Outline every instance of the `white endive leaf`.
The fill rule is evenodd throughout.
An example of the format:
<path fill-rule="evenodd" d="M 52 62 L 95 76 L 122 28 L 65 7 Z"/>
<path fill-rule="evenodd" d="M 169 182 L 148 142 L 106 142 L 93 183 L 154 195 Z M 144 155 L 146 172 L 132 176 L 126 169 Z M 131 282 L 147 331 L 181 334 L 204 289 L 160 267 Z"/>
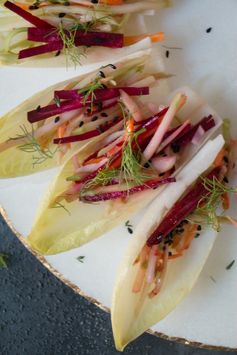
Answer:
<path fill-rule="evenodd" d="M 182 257 L 168 262 L 167 273 L 164 283 L 160 292 L 157 296 L 150 298 L 146 296 L 150 289 L 145 290 L 146 294 L 132 293 L 132 287 L 137 270 L 137 264 L 133 265 L 134 261 L 142 248 L 154 227 L 157 227 L 167 212 L 195 180 L 210 167 L 218 153 L 224 144 L 224 140 L 221 135 L 213 140 L 208 142 L 186 166 L 181 171 L 177 176 L 177 182 L 166 187 L 152 203 L 142 219 L 129 243 L 126 253 L 119 269 L 114 288 L 111 313 L 113 330 L 116 347 L 119 350 L 123 350 L 126 345 L 140 335 L 150 327 L 158 322 L 174 309 L 180 301 L 184 298 L 194 285 L 202 269 L 214 243 L 216 235 L 214 231 L 207 230 L 201 234 L 200 238 L 194 240 L 189 248 Z"/>

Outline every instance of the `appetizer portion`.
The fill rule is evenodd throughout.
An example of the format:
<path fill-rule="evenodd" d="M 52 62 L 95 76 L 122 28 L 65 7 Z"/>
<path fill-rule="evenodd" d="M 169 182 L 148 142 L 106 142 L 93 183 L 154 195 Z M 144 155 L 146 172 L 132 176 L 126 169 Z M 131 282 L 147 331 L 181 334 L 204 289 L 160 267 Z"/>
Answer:
<path fill-rule="evenodd" d="M 111 127 L 110 131 L 104 132 L 83 148 L 75 152 L 63 167 L 44 200 L 28 240 L 32 247 L 43 254 L 53 254 L 65 251 L 79 246 L 101 235 L 126 220 L 133 214 L 147 205 L 162 189 L 167 184 L 173 184 L 177 173 L 182 166 L 190 160 L 205 142 L 221 124 L 221 120 L 212 109 L 208 106 L 189 88 L 182 88 L 168 97 L 164 98 L 159 86 L 152 93 L 155 103 L 150 101 L 152 96 L 130 96 L 126 90 L 120 89 L 120 110 L 116 115 L 116 126 Z M 76 135 L 56 139 L 55 143 L 62 147 L 79 139 Z M 68 91 L 67 95 L 74 95 L 74 91 Z"/>
<path fill-rule="evenodd" d="M 123 125 L 121 113 L 120 95 L 121 91 L 131 99 L 136 96 L 147 97 L 151 98 L 159 88 L 163 95 L 167 95 L 166 81 L 163 77 L 163 65 L 159 58 L 159 52 L 148 49 L 139 51 L 126 57 L 122 60 L 102 67 L 98 70 L 91 73 L 74 78 L 53 86 L 35 95 L 0 119 L 0 177 L 12 177 L 29 174 L 55 166 L 66 160 L 73 152 L 104 132 L 120 131 Z"/>
<path fill-rule="evenodd" d="M 0 18 L 1 23 L 0 42 L 0 63 L 7 64 L 16 63 L 20 64 L 26 59 L 46 59 L 40 63 L 48 66 L 57 63 L 69 65 L 86 64 L 106 60 L 109 55 L 120 56 L 125 52 L 117 49 L 128 47 L 147 37 L 153 42 L 163 41 L 164 33 L 160 32 L 150 35 L 146 33 L 146 29 L 141 16 L 132 17 L 128 23 L 130 15 L 141 11 L 168 6 L 169 2 L 164 0 L 148 1 L 93 1 L 45 1 L 37 0 L 35 1 L 7 1 L 3 4 L 4 8 Z M 109 48 L 114 50 L 109 52 Z M 62 62 L 60 57 L 64 57 Z M 53 61 L 49 61 L 50 57 Z"/>
<path fill-rule="evenodd" d="M 226 176 L 230 168 L 229 159 L 230 147 L 224 143 L 224 138 L 220 135 L 213 140 L 210 140 L 182 170 L 176 177 L 176 182 L 167 186 L 149 207 L 129 243 L 126 254 L 121 264 L 114 287 L 111 313 L 113 330 L 116 347 L 121 352 L 126 345 L 162 319 L 175 308 L 193 287 L 200 273 L 211 250 L 222 221 L 231 221 L 233 225 L 237 223 L 230 217 L 218 213 L 221 206 L 223 211 L 229 208 L 229 199 L 228 194 L 237 190 L 227 186 L 227 180 Z"/>

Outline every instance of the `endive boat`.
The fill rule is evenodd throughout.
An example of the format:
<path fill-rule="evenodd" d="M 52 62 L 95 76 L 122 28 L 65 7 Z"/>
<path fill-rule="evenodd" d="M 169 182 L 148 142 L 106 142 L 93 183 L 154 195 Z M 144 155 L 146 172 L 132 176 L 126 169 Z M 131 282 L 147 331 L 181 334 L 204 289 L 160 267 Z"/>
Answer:
<path fill-rule="evenodd" d="M 5 115 L 0 120 L 0 178 L 14 177 L 33 173 L 59 165 L 68 159 L 71 155 L 95 137 L 105 132 L 116 130 L 121 126 L 119 95 L 122 88 L 131 97 L 135 95 L 152 100 L 156 91 L 161 90 L 161 96 L 167 94 L 167 88 L 166 79 L 162 78 L 164 73 L 164 68 L 158 50 L 151 50 L 148 40 L 141 41 L 135 53 L 129 54 L 121 60 L 112 63 L 90 73 L 73 78 L 50 87 L 36 94 Z M 72 144 L 60 145 L 56 144 L 58 138 L 62 139 L 67 136 L 71 137 Z M 117 121 L 113 118 L 118 116 Z"/>
<path fill-rule="evenodd" d="M 165 185 L 174 183 L 176 175 L 183 166 L 190 161 L 206 140 L 211 137 L 221 124 L 221 120 L 209 106 L 189 88 L 185 87 L 177 90 L 169 96 L 164 97 L 158 86 L 152 93 L 155 103 L 150 101 L 151 97 L 131 97 L 124 90 L 120 90 L 120 105 L 122 112 L 122 119 L 111 130 L 103 133 L 82 148 L 75 151 L 73 156 L 65 163 L 58 175 L 52 183 L 46 196 L 44 197 L 28 240 L 32 248 L 43 254 L 56 254 L 77 247 L 101 235 L 127 219 L 133 214 L 144 207 L 161 192 Z M 72 137 L 56 141 L 62 145 L 72 142 Z"/>
<path fill-rule="evenodd" d="M 38 66 L 72 66 L 101 62 L 109 58 L 113 61 L 125 55 L 128 50 L 133 50 L 133 44 L 147 37 L 153 42 L 163 41 L 164 35 L 163 31 L 148 35 L 143 17 L 140 13 L 169 6 L 169 0 L 143 1 L 99 1 L 95 2 L 87 1 L 43 1 L 39 0 L 33 1 L 9 1 L 3 2 L 0 14 L 1 29 L 0 34 L 0 64 L 18 64 Z"/>
<path fill-rule="evenodd" d="M 176 177 L 176 182 L 166 187 L 152 203 L 148 208 L 128 244 L 127 250 L 121 263 L 116 279 L 113 293 L 111 314 L 113 331 L 116 348 L 122 351 L 127 344 L 136 338 L 153 325 L 160 321 L 177 306 L 193 287 L 202 269 L 215 241 L 219 225 L 224 219 L 231 222 L 236 226 L 236 222 L 229 216 L 218 215 L 218 206 L 223 205 L 223 211 L 229 207 L 228 194 L 237 190 L 228 187 L 226 175 L 231 167 L 229 158 L 230 146 L 226 145 L 222 135 L 218 135 L 214 140 L 209 140 L 197 154 L 179 173 Z"/>

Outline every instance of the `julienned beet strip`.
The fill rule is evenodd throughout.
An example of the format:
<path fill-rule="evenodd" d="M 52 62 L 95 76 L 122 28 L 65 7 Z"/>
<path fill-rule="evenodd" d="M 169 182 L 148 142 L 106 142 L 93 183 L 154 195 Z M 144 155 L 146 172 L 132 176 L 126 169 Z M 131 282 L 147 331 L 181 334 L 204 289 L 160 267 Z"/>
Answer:
<path fill-rule="evenodd" d="M 205 117 L 200 120 L 196 125 L 191 127 L 189 131 L 188 131 L 181 137 L 177 137 L 173 143 L 175 143 L 175 145 L 180 146 L 180 147 L 188 144 L 189 143 L 190 143 L 198 128 L 200 125 L 204 130 L 205 132 L 214 127 L 215 126 L 215 122 L 212 115 L 207 116 L 209 117 Z"/>
<path fill-rule="evenodd" d="M 39 55 L 56 51 L 59 51 L 63 49 L 63 44 L 59 42 L 53 42 L 49 43 L 34 47 L 24 49 L 20 51 L 19 50 L 18 59 L 22 59 L 30 57 Z"/>
<path fill-rule="evenodd" d="M 196 209 L 201 198 L 208 196 L 209 192 L 204 186 L 203 182 L 198 182 L 192 189 L 179 200 L 175 204 L 167 214 L 156 230 L 153 232 L 147 241 L 147 245 L 150 247 L 161 242 L 175 227 L 191 213 Z M 221 169 L 219 167 L 214 169 L 205 177 L 209 179 L 217 178 Z"/>
<path fill-rule="evenodd" d="M 91 202 L 95 202 L 102 201 L 111 200 L 119 198 L 124 198 L 128 197 L 132 194 L 143 191 L 149 189 L 155 189 L 162 185 L 170 183 L 175 182 L 175 177 L 170 177 L 172 178 L 168 178 L 161 180 L 152 180 L 148 181 L 142 185 L 136 186 L 132 188 L 126 190 L 120 191 L 111 192 L 107 192 L 91 195 L 84 195 L 80 198 L 82 201 Z"/>
<path fill-rule="evenodd" d="M 121 117 L 118 121 L 114 122 L 113 121 L 109 123 L 103 124 L 99 126 L 94 130 L 89 131 L 78 135 L 74 135 L 60 138 L 55 138 L 53 142 L 55 144 L 63 144 L 76 142 L 86 140 L 97 136 L 104 132 L 122 120 L 122 118 Z"/>
<path fill-rule="evenodd" d="M 89 46 L 102 46 L 114 48 L 120 48 L 124 46 L 123 42 L 124 38 L 123 34 L 118 33 L 102 32 L 90 31 L 86 32 L 84 31 L 76 30 L 73 34 L 75 45 L 78 46 L 82 45 Z M 61 39 L 57 32 L 57 29 L 54 31 L 42 28 L 28 28 L 28 40 L 39 42 L 45 42 L 50 43 L 56 41 L 62 43 Z M 64 34 L 70 36 L 70 32 L 66 30 Z"/>
<path fill-rule="evenodd" d="M 4 6 L 21 17 L 25 19 L 25 20 L 38 28 L 44 29 L 44 30 L 48 31 L 54 29 L 55 29 L 55 27 L 43 20 L 31 14 L 30 12 L 26 11 L 20 7 L 13 3 L 9 1 L 4 2 Z"/>
<path fill-rule="evenodd" d="M 149 95 L 149 87 L 118 87 L 116 88 L 110 88 L 98 89 L 93 92 L 94 99 L 101 100 L 108 100 L 116 97 L 120 95 L 119 89 L 125 91 L 128 95 L 133 96 Z M 55 91 L 55 96 L 56 96 L 60 99 L 83 99 L 84 94 L 80 93 L 80 89 L 75 89 L 71 90 L 65 90 Z"/>
<path fill-rule="evenodd" d="M 37 122 L 52 116 L 58 115 L 62 113 L 70 111 L 75 110 L 82 107 L 84 105 L 79 101 L 73 100 L 69 100 L 64 102 L 63 102 L 58 105 L 57 104 L 53 104 L 34 110 L 28 112 L 27 114 L 27 118 L 30 123 L 32 123 Z"/>

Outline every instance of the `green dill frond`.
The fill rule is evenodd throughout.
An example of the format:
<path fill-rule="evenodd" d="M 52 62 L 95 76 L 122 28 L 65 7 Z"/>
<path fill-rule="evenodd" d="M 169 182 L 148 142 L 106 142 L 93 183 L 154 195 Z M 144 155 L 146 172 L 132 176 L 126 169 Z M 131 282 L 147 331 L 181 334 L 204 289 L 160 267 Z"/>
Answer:
<path fill-rule="evenodd" d="M 101 89 L 105 87 L 104 86 L 101 81 L 101 78 L 98 74 L 94 80 L 83 88 L 79 90 L 78 91 L 79 94 L 83 94 L 84 96 L 84 105 L 88 99 L 89 98 L 91 98 L 91 109 L 93 108 L 93 104 L 95 99 L 95 90 Z"/>
<path fill-rule="evenodd" d="M 229 187 L 219 181 L 215 178 L 211 179 L 206 178 L 202 178 L 203 184 L 207 191 L 209 191 L 209 195 L 200 199 L 198 207 L 195 212 L 199 215 L 206 218 L 206 223 L 212 227 L 215 231 L 220 231 L 220 217 L 217 213 L 218 208 L 219 208 L 221 203 L 221 199 L 224 193 L 236 193 L 237 189 L 235 188 Z"/>
<path fill-rule="evenodd" d="M 36 165 L 44 163 L 47 159 L 52 159 L 54 156 L 58 148 L 54 150 L 48 149 L 50 148 L 43 149 L 39 143 L 37 141 L 34 135 L 34 130 L 32 125 L 32 132 L 28 131 L 25 125 L 21 125 L 20 128 L 22 132 L 21 134 L 17 134 L 16 137 L 10 138 L 8 139 L 11 140 L 15 140 L 24 139 L 25 141 L 26 142 L 16 147 L 20 150 L 27 153 L 35 153 L 37 154 L 32 156 L 33 162 L 33 167 Z"/>
<path fill-rule="evenodd" d="M 68 29 L 70 30 L 65 29 L 63 25 L 63 21 L 61 21 L 58 28 L 57 32 L 63 43 L 63 50 L 65 54 L 66 58 L 66 62 L 68 66 L 68 60 L 69 60 L 76 66 L 77 64 L 81 65 L 81 58 L 86 56 L 85 49 L 86 48 L 82 49 L 81 47 L 77 47 L 75 44 L 76 29 Z"/>
<path fill-rule="evenodd" d="M 70 212 L 62 203 L 58 202 L 54 202 L 56 203 L 52 206 L 50 207 L 53 208 L 61 208 L 70 215 L 72 214 Z"/>
<path fill-rule="evenodd" d="M 97 186 L 105 186 L 112 182 L 113 179 L 118 178 L 119 174 L 119 170 L 117 169 L 113 169 L 109 170 L 109 169 L 105 167 L 105 168 L 99 171 L 95 178 L 90 181 L 89 181 L 86 183 L 81 191 L 81 196 L 85 192 L 96 187 Z"/>

